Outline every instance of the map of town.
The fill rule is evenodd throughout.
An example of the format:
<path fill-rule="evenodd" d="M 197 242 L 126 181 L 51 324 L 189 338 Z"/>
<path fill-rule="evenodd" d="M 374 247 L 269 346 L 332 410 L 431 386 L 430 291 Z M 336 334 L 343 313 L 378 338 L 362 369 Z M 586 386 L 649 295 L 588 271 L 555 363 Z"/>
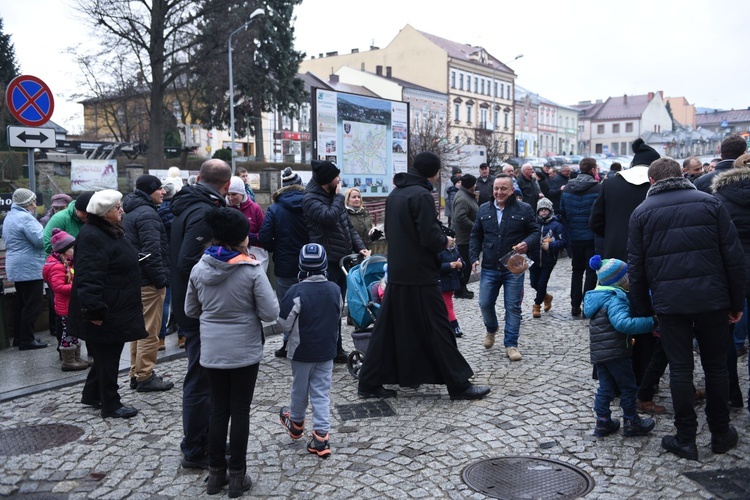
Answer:
<path fill-rule="evenodd" d="M 350 121 L 343 121 L 344 129 L 342 147 L 344 173 L 382 175 L 387 173 L 387 125 L 372 124 Z"/>

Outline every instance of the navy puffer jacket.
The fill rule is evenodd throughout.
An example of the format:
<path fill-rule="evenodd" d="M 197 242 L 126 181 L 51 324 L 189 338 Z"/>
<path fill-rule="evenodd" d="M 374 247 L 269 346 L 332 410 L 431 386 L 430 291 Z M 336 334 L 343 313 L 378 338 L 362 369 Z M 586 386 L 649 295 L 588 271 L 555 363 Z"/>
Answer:
<path fill-rule="evenodd" d="M 559 213 L 566 227 L 567 234 L 569 241 L 583 241 L 594 240 L 594 235 L 589 226 L 589 218 L 596 200 L 599 194 L 600 188 L 598 181 L 588 174 L 580 174 L 579 176 L 568 182 L 562 194 Z"/>
<path fill-rule="evenodd" d="M 690 315 L 721 311 L 743 311 L 746 283 L 745 258 L 735 227 L 726 208 L 715 197 L 696 190 L 689 180 L 682 178 L 670 178 L 659 181 L 652 186 L 646 199 L 633 213 L 630 220 L 628 245 L 631 300 L 634 311 L 639 315 L 661 314 Z"/>
<path fill-rule="evenodd" d="M 716 198 L 720 200 L 727 209 L 736 228 L 745 256 L 745 261 L 748 284 L 747 292 L 750 292 L 750 168 L 734 168 L 715 177 L 712 184 L 712 189 Z"/>
<path fill-rule="evenodd" d="M 280 189 L 273 194 L 273 203 L 267 210 L 259 235 L 259 243 L 272 254 L 275 276 L 286 278 L 296 278 L 299 272 L 298 262 L 300 249 L 309 239 L 303 211 L 303 205 L 304 187 L 297 185 L 290 185 Z"/>

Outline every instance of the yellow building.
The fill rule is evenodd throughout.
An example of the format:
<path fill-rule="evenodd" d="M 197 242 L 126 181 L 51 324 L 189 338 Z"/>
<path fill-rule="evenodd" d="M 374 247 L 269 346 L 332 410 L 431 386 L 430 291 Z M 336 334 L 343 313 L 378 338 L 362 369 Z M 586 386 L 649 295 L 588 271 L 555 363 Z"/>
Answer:
<path fill-rule="evenodd" d="M 455 42 L 417 30 L 407 24 L 392 41 L 383 49 L 372 47 L 367 51 L 354 50 L 349 54 L 328 53 L 303 61 L 300 66 L 300 73 L 311 72 L 318 75 L 327 75 L 344 67 L 371 72 L 387 77 L 399 78 L 447 95 L 449 139 L 457 144 L 493 144 L 503 157 L 512 155 L 514 139 L 513 110 L 514 81 L 516 76 L 513 70 L 488 53 L 484 48 Z"/>

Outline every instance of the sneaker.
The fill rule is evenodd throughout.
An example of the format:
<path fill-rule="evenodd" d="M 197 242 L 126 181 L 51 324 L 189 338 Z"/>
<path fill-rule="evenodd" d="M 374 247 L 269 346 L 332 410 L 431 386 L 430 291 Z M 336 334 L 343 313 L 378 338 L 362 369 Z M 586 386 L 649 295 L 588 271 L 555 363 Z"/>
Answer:
<path fill-rule="evenodd" d="M 289 407 L 282 407 L 279 413 L 280 422 L 285 428 L 288 432 L 290 437 L 293 439 L 299 439 L 303 436 L 304 428 L 304 420 L 301 425 L 299 425 L 291 420 L 290 415 L 290 411 Z"/>
<path fill-rule="evenodd" d="M 507 348 L 506 349 L 506 354 L 508 358 L 512 361 L 519 361 L 523 358 L 521 354 L 516 347 L 509 347 Z"/>
<path fill-rule="evenodd" d="M 459 338 L 463 336 L 463 333 L 459 325 L 458 327 L 455 327 L 454 332 L 455 337 Z"/>
<path fill-rule="evenodd" d="M 624 417 L 624 424 L 623 435 L 627 437 L 643 436 L 649 433 L 655 427 L 655 421 L 650 418 L 641 418 L 637 415 L 633 418 Z"/>
<path fill-rule="evenodd" d="M 178 337 L 178 348 L 185 348 L 185 338 L 184 336 L 182 337 Z"/>
<path fill-rule="evenodd" d="M 543 307 L 544 312 L 549 312 L 551 308 L 552 304 L 553 296 L 550 294 L 546 294 L 543 300 L 544 308 Z"/>
<path fill-rule="evenodd" d="M 137 392 L 151 392 L 164 391 L 172 389 L 174 385 L 174 383 L 170 381 L 166 381 L 161 377 L 154 372 L 151 377 L 141 382 L 137 383 Z"/>
<path fill-rule="evenodd" d="M 329 457 L 331 453 L 329 445 L 329 434 L 327 433 L 322 437 L 317 431 L 313 431 L 311 441 L 308 443 L 307 450 L 311 453 L 317 454 L 320 457 L 325 459 Z"/>
<path fill-rule="evenodd" d="M 484 339 L 484 347 L 487 349 L 491 348 L 494 345 L 495 341 L 496 333 L 488 332 L 487 333 Z"/>
<path fill-rule="evenodd" d="M 164 351 L 166 347 L 165 346 L 165 338 L 159 338 L 159 342 L 158 351 Z"/>
<path fill-rule="evenodd" d="M 597 418 L 596 422 L 596 426 L 593 435 L 597 437 L 604 437 L 613 433 L 617 431 L 620 427 L 620 423 L 618 419 L 603 419 Z"/>

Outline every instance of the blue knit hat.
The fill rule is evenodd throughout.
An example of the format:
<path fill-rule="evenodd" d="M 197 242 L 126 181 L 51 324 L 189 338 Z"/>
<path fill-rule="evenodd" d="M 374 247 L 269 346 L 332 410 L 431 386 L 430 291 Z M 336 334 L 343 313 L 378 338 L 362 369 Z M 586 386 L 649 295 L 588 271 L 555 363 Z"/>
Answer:
<path fill-rule="evenodd" d="M 604 286 L 622 286 L 627 280 L 627 276 L 628 264 L 618 259 L 611 258 L 602 260 L 601 256 L 595 255 L 589 260 L 589 266 L 596 271 L 599 283 Z"/>
<path fill-rule="evenodd" d="M 312 274 L 319 274 L 327 270 L 327 255 L 323 246 L 315 243 L 310 243 L 303 246 L 300 251 L 299 258 L 299 267 L 300 271 Z"/>

